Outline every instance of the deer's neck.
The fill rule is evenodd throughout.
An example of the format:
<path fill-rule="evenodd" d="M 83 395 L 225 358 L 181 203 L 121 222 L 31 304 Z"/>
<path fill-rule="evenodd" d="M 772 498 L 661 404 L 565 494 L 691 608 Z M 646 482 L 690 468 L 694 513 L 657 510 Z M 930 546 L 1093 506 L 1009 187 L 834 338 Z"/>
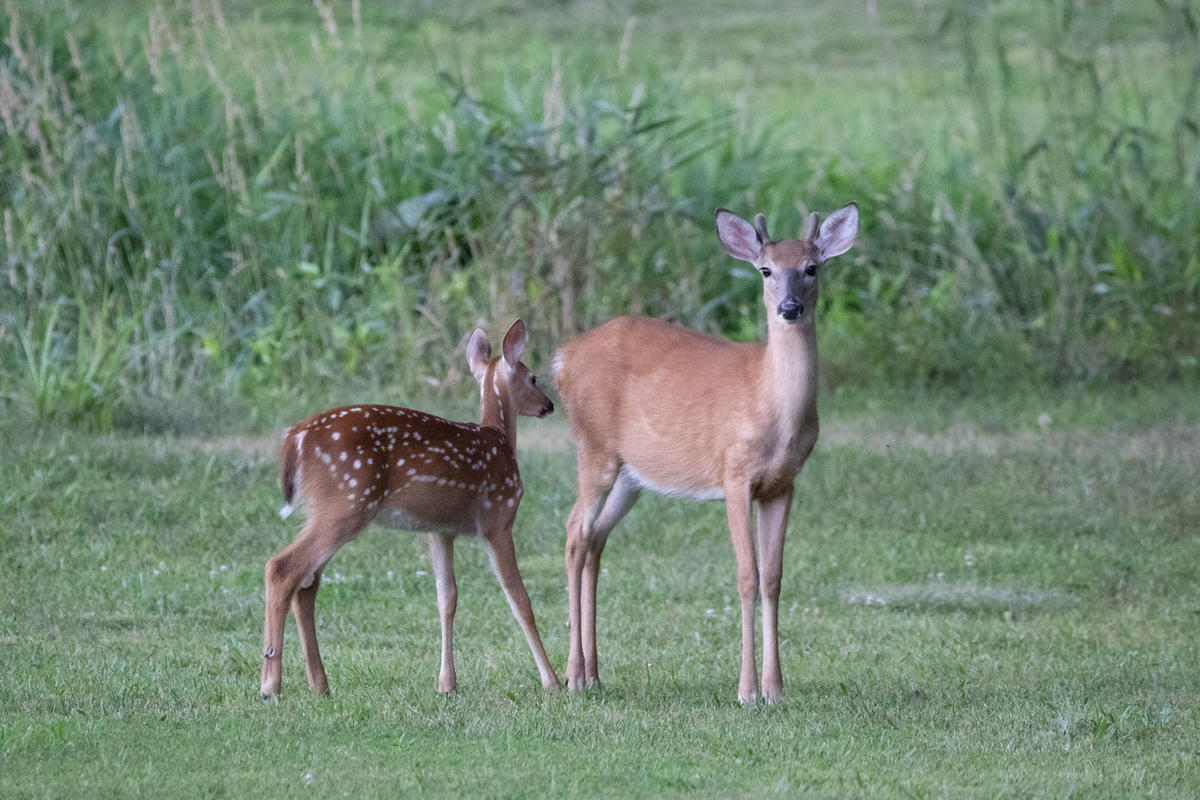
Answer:
<path fill-rule="evenodd" d="M 512 409 L 505 382 L 501 380 L 499 373 L 500 367 L 498 361 L 489 368 L 481 385 L 481 422 L 483 426 L 497 428 L 504 434 L 508 445 L 515 456 L 516 450 L 516 415 Z"/>
<path fill-rule="evenodd" d="M 791 326 L 773 318 L 769 321 L 767 342 L 763 358 L 759 396 L 770 406 L 769 413 L 787 434 L 793 434 L 803 427 L 817 424 L 817 348 L 815 324 L 810 314 Z"/>

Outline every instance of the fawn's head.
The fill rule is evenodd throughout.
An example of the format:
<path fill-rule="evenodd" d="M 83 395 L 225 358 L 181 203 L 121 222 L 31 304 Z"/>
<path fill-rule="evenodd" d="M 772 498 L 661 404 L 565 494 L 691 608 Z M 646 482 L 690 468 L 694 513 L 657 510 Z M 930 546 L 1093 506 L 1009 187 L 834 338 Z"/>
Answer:
<path fill-rule="evenodd" d="M 502 399 L 506 396 L 511 403 L 511 409 L 518 414 L 527 416 L 544 417 L 553 412 L 554 404 L 537 386 L 537 378 L 520 359 L 526 347 L 528 335 L 523 320 L 517 319 L 504 336 L 501 357 L 491 358 L 491 347 L 483 330 L 476 328 L 468 344 L 466 354 L 469 366 L 480 386 L 482 397 L 489 391 Z"/>
<path fill-rule="evenodd" d="M 818 276 L 821 265 L 827 260 L 845 252 L 853 245 L 858 233 L 858 207 L 852 202 L 832 213 L 821 225 L 820 215 L 813 212 L 801 238 L 775 241 L 767 233 L 765 216 L 757 214 L 753 225 L 726 209 L 718 209 L 715 214 L 718 235 L 724 249 L 731 257 L 751 263 L 764 277 L 764 300 L 769 314 L 774 311 L 785 324 L 794 324 L 809 310 L 815 309 L 818 293 Z"/>

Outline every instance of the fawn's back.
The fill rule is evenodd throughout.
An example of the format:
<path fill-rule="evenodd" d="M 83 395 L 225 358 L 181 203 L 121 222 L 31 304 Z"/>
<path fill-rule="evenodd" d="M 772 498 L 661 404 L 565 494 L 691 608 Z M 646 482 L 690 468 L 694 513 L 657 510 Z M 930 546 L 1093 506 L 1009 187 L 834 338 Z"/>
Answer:
<path fill-rule="evenodd" d="M 324 511 L 333 505 L 340 514 L 352 513 L 362 520 L 404 530 L 476 533 L 476 518 L 496 506 L 514 509 L 523 494 L 516 463 L 500 429 L 469 423 L 456 422 L 414 410 L 387 405 L 360 405 L 332 409 L 304 420 L 288 430 L 282 448 L 283 477 L 285 501 L 292 505 L 295 492 Z"/>

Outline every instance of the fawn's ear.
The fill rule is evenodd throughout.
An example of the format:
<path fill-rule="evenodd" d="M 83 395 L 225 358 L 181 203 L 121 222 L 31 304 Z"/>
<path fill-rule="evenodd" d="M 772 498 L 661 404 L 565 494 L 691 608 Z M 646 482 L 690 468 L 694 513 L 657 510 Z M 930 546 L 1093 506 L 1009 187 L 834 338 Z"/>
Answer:
<path fill-rule="evenodd" d="M 845 252 L 854 244 L 858 231 L 859 214 L 857 204 L 852 202 L 833 212 L 820 227 L 820 232 L 815 241 L 822 262 Z"/>
<path fill-rule="evenodd" d="M 477 328 L 472 335 L 467 346 L 466 353 L 467 361 L 473 375 L 479 381 L 483 381 L 491 355 L 491 347 L 483 330 Z"/>
<path fill-rule="evenodd" d="M 523 321 L 518 318 L 512 325 L 505 335 L 502 344 L 502 351 L 504 360 L 510 368 L 515 368 L 523 355 L 527 342 L 527 332 Z"/>
<path fill-rule="evenodd" d="M 761 234 L 754 226 L 737 215 L 725 209 L 717 209 L 715 215 L 718 237 L 726 253 L 734 258 L 752 263 L 757 262 L 764 244 Z M 765 219 L 762 225 L 765 233 Z"/>

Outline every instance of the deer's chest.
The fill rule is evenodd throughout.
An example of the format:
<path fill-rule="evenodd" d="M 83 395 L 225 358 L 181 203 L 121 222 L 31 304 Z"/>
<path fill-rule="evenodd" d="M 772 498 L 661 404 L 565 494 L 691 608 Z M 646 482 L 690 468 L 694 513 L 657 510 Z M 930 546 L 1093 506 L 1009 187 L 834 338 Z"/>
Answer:
<path fill-rule="evenodd" d="M 753 494 L 758 499 L 773 497 L 784 491 L 790 486 L 808 458 L 817 440 L 818 430 L 815 420 L 810 424 L 788 433 L 779 432 L 758 443 L 761 455 L 760 467 L 755 474 L 753 484 Z"/>

